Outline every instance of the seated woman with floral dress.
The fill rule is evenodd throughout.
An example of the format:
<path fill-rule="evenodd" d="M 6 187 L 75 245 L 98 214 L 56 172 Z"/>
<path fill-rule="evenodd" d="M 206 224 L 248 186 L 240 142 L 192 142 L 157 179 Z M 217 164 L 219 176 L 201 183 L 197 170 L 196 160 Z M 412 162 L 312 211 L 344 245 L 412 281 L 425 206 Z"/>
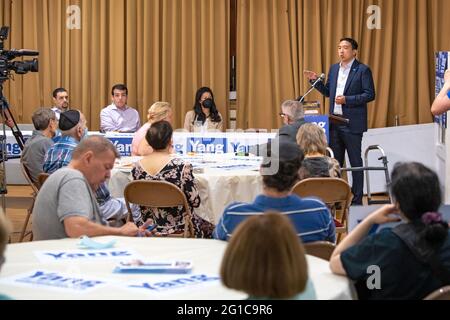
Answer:
<path fill-rule="evenodd" d="M 146 156 L 136 163 L 132 171 L 133 180 L 151 180 L 166 181 L 175 185 L 182 190 L 186 197 L 192 213 L 192 221 L 194 229 L 194 236 L 197 238 L 211 238 L 215 226 L 194 213 L 193 208 L 199 207 L 200 203 L 200 199 L 198 191 L 196 187 L 192 170 L 192 165 L 178 158 L 174 158 L 171 154 L 172 148 L 172 138 L 173 130 L 169 122 L 165 121 L 160 121 L 152 124 L 145 137 L 148 143 L 153 149 L 153 153 Z M 180 233 L 184 233 L 184 221 L 183 217 L 184 211 L 183 207 L 165 208 L 152 208 L 140 206 L 141 216 L 135 222 L 139 227 L 149 219 L 157 224 L 157 232 L 163 234 Z"/>

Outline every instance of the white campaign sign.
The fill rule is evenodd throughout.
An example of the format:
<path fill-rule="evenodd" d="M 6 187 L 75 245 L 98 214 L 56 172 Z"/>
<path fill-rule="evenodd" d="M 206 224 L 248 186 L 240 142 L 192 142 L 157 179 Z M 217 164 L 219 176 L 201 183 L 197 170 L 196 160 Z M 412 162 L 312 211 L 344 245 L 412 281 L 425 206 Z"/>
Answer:
<path fill-rule="evenodd" d="M 154 294 L 159 294 L 172 293 L 176 290 L 177 291 L 189 291 L 192 286 L 196 286 L 215 283 L 221 279 L 216 275 L 197 274 L 195 275 L 181 275 L 176 278 L 169 278 L 166 280 L 162 280 L 150 282 L 138 281 L 129 282 L 125 287 L 126 289 L 133 290 L 138 290 L 143 293 Z"/>
<path fill-rule="evenodd" d="M 110 284 L 112 283 L 112 281 L 91 277 L 93 276 L 87 276 L 77 273 L 62 273 L 57 271 L 39 270 L 30 271 L 26 273 L 4 278 L 0 280 L 0 284 L 19 286 L 23 287 L 23 286 L 35 289 L 38 287 L 66 292 L 79 293 L 83 293 L 91 291 Z"/>
<path fill-rule="evenodd" d="M 118 249 L 85 250 L 87 249 L 73 250 L 60 250 L 38 251 L 33 252 L 39 260 L 43 263 L 54 262 L 66 262 L 70 261 L 91 260 L 119 259 L 123 260 L 124 258 L 129 259 L 139 259 L 142 257 L 133 250 L 116 248 Z"/>

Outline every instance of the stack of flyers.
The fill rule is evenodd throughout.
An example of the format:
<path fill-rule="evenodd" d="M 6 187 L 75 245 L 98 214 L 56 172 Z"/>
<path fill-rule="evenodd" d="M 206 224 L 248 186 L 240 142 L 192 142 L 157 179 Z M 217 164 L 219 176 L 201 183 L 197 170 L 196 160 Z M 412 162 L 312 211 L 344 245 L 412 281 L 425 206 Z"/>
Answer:
<path fill-rule="evenodd" d="M 190 261 L 153 261 L 131 260 L 133 261 L 121 262 L 114 270 L 115 273 L 161 273 L 180 274 L 191 273 L 194 264 Z"/>

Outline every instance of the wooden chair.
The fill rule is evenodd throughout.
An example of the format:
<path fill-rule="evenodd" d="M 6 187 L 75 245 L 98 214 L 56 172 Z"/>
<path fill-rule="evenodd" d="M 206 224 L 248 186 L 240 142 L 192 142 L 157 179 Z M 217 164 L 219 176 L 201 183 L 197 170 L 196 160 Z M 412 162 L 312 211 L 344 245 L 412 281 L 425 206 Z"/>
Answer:
<path fill-rule="evenodd" d="M 347 225 L 348 209 L 351 205 L 352 195 L 351 188 L 345 180 L 337 178 L 324 177 L 326 178 L 311 178 L 305 179 L 297 183 L 293 188 L 293 193 L 297 194 L 302 197 L 308 197 L 313 196 L 319 198 L 332 209 L 332 213 L 336 219 L 341 225 L 336 227 L 336 232 L 338 235 L 337 242 L 339 242 L 342 234 L 347 233 Z"/>
<path fill-rule="evenodd" d="M 32 189 L 32 202 L 30 206 L 27 210 L 27 215 L 23 224 L 19 240 L 21 242 L 23 242 L 23 240 L 26 236 L 30 235 L 30 241 L 32 241 L 33 237 L 32 231 L 26 232 L 27 227 L 33 210 L 37 194 L 39 190 L 39 184 L 33 182 L 31 178 L 31 176 L 28 170 L 21 160 L 20 163 L 21 170 L 25 178 Z"/>
<path fill-rule="evenodd" d="M 425 297 L 424 300 L 450 300 L 450 285 L 448 285 L 443 287 L 442 287 L 434 291 Z"/>
<path fill-rule="evenodd" d="M 333 252 L 336 246 L 332 243 L 327 241 L 314 241 L 316 242 L 311 242 L 303 244 L 307 254 L 310 255 L 329 261 Z"/>
<path fill-rule="evenodd" d="M 49 174 L 47 173 L 40 173 L 38 176 L 38 182 L 39 188 L 41 187 L 49 176 Z"/>
<path fill-rule="evenodd" d="M 136 180 L 127 184 L 124 191 L 124 197 L 129 215 L 128 221 L 132 221 L 132 212 L 130 204 L 135 204 L 148 207 L 157 208 L 168 208 L 172 207 L 183 206 L 185 210 L 184 217 L 184 232 L 181 234 L 171 234 L 166 236 L 171 237 L 183 237 L 185 238 L 194 237 L 194 231 L 192 221 L 192 215 L 185 195 L 178 187 L 171 183 L 163 181 Z"/>

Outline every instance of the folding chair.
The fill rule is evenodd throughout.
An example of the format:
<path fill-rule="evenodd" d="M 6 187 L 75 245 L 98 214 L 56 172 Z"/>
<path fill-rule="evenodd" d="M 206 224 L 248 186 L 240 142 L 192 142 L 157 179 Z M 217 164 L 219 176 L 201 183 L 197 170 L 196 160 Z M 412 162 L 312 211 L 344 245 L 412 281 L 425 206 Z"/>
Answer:
<path fill-rule="evenodd" d="M 425 297 L 424 300 L 450 300 L 450 287 L 449 285 L 440 288 L 434 291 Z"/>
<path fill-rule="evenodd" d="M 297 194 L 302 197 L 306 197 L 313 196 L 321 199 L 326 204 L 333 209 L 335 217 L 340 224 L 341 225 L 336 227 L 336 233 L 338 233 L 338 237 L 337 242 L 339 242 L 343 233 L 347 233 L 347 226 L 348 208 L 350 207 L 352 198 L 353 197 L 350 186 L 348 184 L 345 180 L 338 178 L 322 177 L 320 178 L 311 178 L 305 179 L 297 183 L 293 188 L 293 193 Z"/>
<path fill-rule="evenodd" d="M 184 232 L 181 234 L 170 234 L 166 237 L 183 237 L 185 238 L 194 237 L 194 233 L 190 208 L 185 195 L 178 187 L 171 183 L 163 181 L 136 180 L 127 184 L 124 191 L 124 196 L 129 215 L 128 221 L 132 221 L 132 212 L 130 203 L 153 208 L 166 208 L 182 206 L 184 207 L 185 211 L 183 218 L 184 222 Z"/>
<path fill-rule="evenodd" d="M 332 243 L 327 241 L 313 241 L 315 242 L 311 242 L 305 243 L 303 244 L 307 254 L 310 255 L 329 261 L 333 252 L 336 246 Z"/>
<path fill-rule="evenodd" d="M 30 235 L 30 241 L 32 241 L 33 237 L 32 231 L 26 232 L 27 227 L 33 210 L 37 194 L 39 190 L 39 185 L 33 182 L 31 178 L 31 176 L 28 170 L 21 160 L 20 163 L 21 170 L 25 178 L 32 189 L 32 202 L 30 206 L 27 210 L 27 215 L 23 225 L 19 240 L 21 242 L 23 242 L 23 240 L 26 236 Z"/>
<path fill-rule="evenodd" d="M 47 173 L 40 173 L 38 176 L 38 182 L 39 188 L 41 187 L 49 176 L 49 174 Z"/>

